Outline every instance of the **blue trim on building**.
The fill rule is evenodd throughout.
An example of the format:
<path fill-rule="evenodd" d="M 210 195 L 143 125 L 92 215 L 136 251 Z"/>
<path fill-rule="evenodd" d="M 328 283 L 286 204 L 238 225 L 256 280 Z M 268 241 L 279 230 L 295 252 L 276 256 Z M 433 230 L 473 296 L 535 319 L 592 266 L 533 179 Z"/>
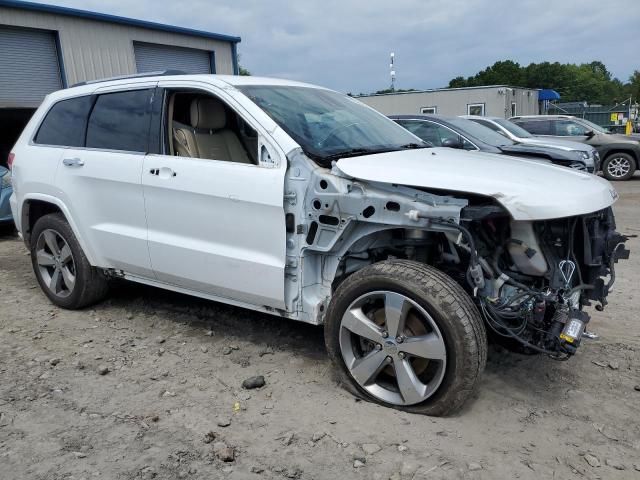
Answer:
<path fill-rule="evenodd" d="M 241 41 L 241 37 L 221 34 L 186 28 L 118 16 L 93 12 L 66 7 L 14 0 L 0 0 L 0 7 L 4 7 L 69 16 L 124 25 L 132 26 L 180 34 L 208 38 L 221 41 L 231 42 L 234 45 Z"/>
<path fill-rule="evenodd" d="M 62 50 L 59 30 L 54 32 L 55 43 L 58 60 L 59 69 L 63 88 L 67 88 L 68 84 L 67 79 Z"/>
<path fill-rule="evenodd" d="M 215 51 L 210 51 L 210 73 L 215 74 L 216 74 L 216 68 Z"/>
<path fill-rule="evenodd" d="M 238 55 L 237 52 L 237 44 L 233 42 L 232 47 L 232 54 L 233 74 L 235 75 L 239 75 Z"/>

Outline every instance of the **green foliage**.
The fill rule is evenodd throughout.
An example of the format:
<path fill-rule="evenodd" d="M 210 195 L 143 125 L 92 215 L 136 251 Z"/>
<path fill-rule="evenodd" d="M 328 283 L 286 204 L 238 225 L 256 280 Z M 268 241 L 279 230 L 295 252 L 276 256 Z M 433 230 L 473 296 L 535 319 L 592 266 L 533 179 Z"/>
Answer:
<path fill-rule="evenodd" d="M 385 89 L 374 92 L 376 94 L 380 94 L 397 93 L 415 91 L 417 90 L 412 88 L 410 89 L 397 89 L 387 88 L 389 89 Z"/>
<path fill-rule="evenodd" d="M 239 65 L 238 70 L 239 68 L 239 75 L 242 76 L 251 76 L 251 72 L 245 68 Z"/>
<path fill-rule="evenodd" d="M 612 76 L 603 63 L 599 61 L 577 65 L 545 62 L 539 63 L 532 63 L 526 66 L 522 66 L 510 60 L 497 62 L 474 75 L 466 78 L 459 76 L 449 82 L 449 88 L 502 84 L 532 88 L 554 89 L 560 93 L 563 101 L 587 101 L 591 103 L 611 104 L 623 101 L 633 94 L 635 99 L 639 99 L 640 91 L 640 72 L 636 71 L 630 79 L 629 84 L 625 84 Z"/>

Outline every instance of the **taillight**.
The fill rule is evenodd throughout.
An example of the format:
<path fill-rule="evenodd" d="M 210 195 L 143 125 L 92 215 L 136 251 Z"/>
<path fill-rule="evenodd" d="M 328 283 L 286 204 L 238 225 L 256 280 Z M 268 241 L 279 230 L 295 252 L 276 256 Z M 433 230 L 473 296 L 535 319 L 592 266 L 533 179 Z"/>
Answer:
<path fill-rule="evenodd" d="M 15 158 L 15 154 L 13 153 L 9 153 L 7 161 L 7 165 L 9 169 L 11 169 Z"/>

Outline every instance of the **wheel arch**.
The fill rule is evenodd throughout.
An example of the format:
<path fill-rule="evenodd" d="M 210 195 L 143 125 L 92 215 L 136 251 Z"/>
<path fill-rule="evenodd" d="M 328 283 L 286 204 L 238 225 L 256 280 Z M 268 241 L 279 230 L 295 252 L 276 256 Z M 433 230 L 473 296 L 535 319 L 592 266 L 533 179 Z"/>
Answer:
<path fill-rule="evenodd" d="M 619 153 L 630 155 L 634 160 L 636 169 L 640 169 L 640 154 L 633 149 L 629 149 L 622 147 L 613 147 L 606 151 L 604 158 L 600 159 L 603 164 L 611 155 L 617 154 L 621 154 Z"/>
<path fill-rule="evenodd" d="M 31 232 L 37 220 L 45 215 L 53 213 L 58 213 L 62 214 L 72 230 L 90 263 L 95 266 L 93 253 L 84 240 L 77 225 L 72 216 L 67 206 L 59 199 L 50 195 L 34 193 L 24 196 L 20 210 L 20 227 L 24 242 L 29 249 L 31 242 Z"/>

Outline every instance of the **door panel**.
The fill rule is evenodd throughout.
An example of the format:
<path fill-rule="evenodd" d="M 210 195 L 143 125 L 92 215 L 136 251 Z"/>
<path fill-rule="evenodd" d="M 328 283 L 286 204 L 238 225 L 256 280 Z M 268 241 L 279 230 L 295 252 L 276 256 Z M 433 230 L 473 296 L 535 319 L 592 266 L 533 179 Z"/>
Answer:
<path fill-rule="evenodd" d="M 56 184 L 80 231 L 82 237 L 95 253 L 100 267 L 120 269 L 135 274 L 152 277 L 146 239 L 146 223 L 141 182 L 144 153 L 113 152 L 76 148 L 67 148 L 64 152 L 57 171 Z"/>
<path fill-rule="evenodd" d="M 147 214 L 149 251 L 153 269 L 158 280 L 185 288 L 253 304 L 284 309 L 285 224 L 283 207 L 284 165 L 274 168 L 205 159 L 158 155 L 150 155 L 145 158 L 142 180 Z"/>

